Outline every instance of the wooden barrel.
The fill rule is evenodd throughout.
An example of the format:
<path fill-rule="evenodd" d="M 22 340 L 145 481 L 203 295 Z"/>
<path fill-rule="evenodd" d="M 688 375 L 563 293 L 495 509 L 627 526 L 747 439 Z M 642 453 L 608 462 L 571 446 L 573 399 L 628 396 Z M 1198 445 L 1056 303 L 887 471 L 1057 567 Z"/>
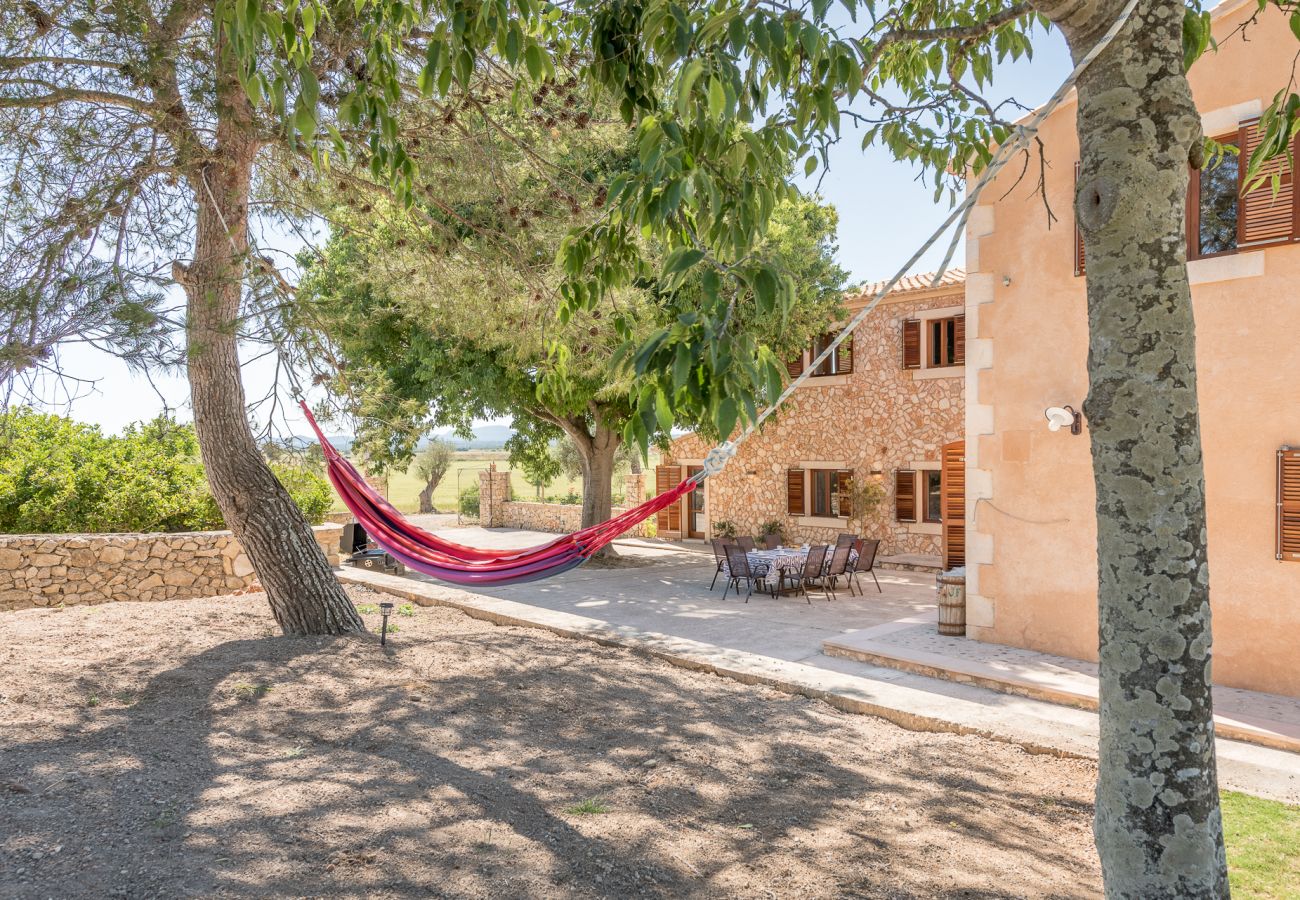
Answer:
<path fill-rule="evenodd" d="M 965 575 L 956 575 L 942 574 L 937 577 L 938 587 L 938 633 L 947 636 L 965 636 L 966 628 Z"/>

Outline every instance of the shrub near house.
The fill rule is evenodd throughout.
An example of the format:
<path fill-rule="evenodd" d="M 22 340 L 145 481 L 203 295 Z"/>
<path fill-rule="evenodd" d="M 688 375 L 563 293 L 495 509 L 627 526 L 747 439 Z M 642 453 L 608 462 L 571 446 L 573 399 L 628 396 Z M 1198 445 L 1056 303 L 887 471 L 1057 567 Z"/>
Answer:
<path fill-rule="evenodd" d="M 128 427 L 121 436 L 105 436 L 97 427 L 20 407 L 0 417 L 0 533 L 167 532 L 222 529 L 223 521 L 210 494 L 192 426 L 163 417 Z M 320 522 L 332 503 L 328 484 L 318 473 L 284 459 L 273 466 L 278 476 L 310 521 Z"/>

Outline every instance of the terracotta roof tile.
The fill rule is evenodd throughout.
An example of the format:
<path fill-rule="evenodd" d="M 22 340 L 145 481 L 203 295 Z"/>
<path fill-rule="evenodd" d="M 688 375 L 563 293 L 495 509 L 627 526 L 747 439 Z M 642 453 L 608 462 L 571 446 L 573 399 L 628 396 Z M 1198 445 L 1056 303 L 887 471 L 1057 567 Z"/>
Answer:
<path fill-rule="evenodd" d="M 966 279 L 966 273 L 964 268 L 948 268 L 937 285 L 933 285 L 935 272 L 919 273 L 904 276 L 889 294 L 891 296 L 928 290 L 933 287 L 942 288 L 963 285 Z M 858 297 L 870 298 L 885 284 L 884 280 L 865 284 L 849 294 L 850 299 Z"/>

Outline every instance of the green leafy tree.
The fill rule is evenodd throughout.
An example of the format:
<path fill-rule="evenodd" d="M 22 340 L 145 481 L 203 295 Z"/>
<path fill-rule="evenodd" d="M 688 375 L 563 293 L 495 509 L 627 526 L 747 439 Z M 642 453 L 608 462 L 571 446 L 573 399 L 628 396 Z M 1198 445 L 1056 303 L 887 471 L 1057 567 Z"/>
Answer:
<path fill-rule="evenodd" d="M 706 289 L 702 275 L 673 280 L 674 287 L 649 277 L 621 290 L 610 311 L 570 312 L 552 288 L 563 277 L 554 264 L 556 251 L 572 224 L 600 216 L 598 208 L 569 201 L 575 191 L 535 175 L 532 164 L 511 168 L 511 153 L 526 156 L 513 141 L 499 140 L 502 150 L 488 173 L 478 173 L 473 160 L 455 159 L 456 185 L 441 199 L 455 202 L 460 219 L 477 224 L 454 243 L 443 241 L 427 223 L 441 214 L 417 201 L 417 216 L 390 205 L 366 203 L 363 208 L 327 207 L 338 227 L 320 256 L 304 255 L 306 269 L 300 290 L 303 343 L 319 346 L 312 356 L 334 362 L 332 382 L 358 417 L 358 440 L 371 460 L 404 460 L 412 451 L 412 438 L 435 425 L 449 425 L 467 433 L 474 419 L 508 416 L 514 421 L 513 457 L 542 463 L 541 448 L 562 434 L 583 484 L 583 527 L 605 521 L 611 515 L 614 472 L 632 412 L 633 362 L 626 356 L 629 340 L 682 327 L 672 305 L 676 292 L 700 296 Z M 778 210 L 770 241 L 773 255 L 799 283 L 799 302 L 786 317 L 739 312 L 747 330 L 763 335 L 787 352 L 804 345 L 839 310 L 844 273 L 833 261 L 835 213 L 814 199 L 800 197 Z M 626 166 L 625 137 L 579 133 L 562 159 L 570 171 L 611 172 Z M 665 436 L 675 423 L 665 396 L 640 407 L 639 434 Z M 442 151 L 417 158 L 423 172 L 448 174 L 448 158 Z M 686 391 L 700 389 L 689 360 L 683 358 L 674 371 Z"/>
<path fill-rule="evenodd" d="M 512 469 L 521 471 L 528 483 L 534 486 L 538 500 L 543 500 L 545 489 L 562 473 L 562 468 L 552 451 L 553 443 L 562 438 L 564 434 L 550 424 L 538 419 L 527 417 L 516 421 L 516 429 L 506 443 Z"/>
<path fill-rule="evenodd" d="M 704 293 L 678 309 L 681 324 L 638 341 L 628 432 L 645 441 L 651 405 L 664 405 L 670 415 L 707 417 L 721 434 L 756 414 L 759 397 L 771 395 L 782 376 L 773 362 L 739 326 L 724 281 L 746 285 L 747 304 L 761 313 L 793 308 L 794 284 L 756 250 L 787 187 L 792 158 L 815 172 L 846 118 L 863 125 L 865 144 L 881 144 L 931 177 L 939 195 L 989 166 L 994 148 L 1015 134 L 988 88 L 996 63 L 1029 55 L 1048 25 L 1061 31 L 1076 62 L 1083 60 L 1122 15 L 1132 13 L 1076 82 L 1081 162 L 1074 213 L 1085 240 L 1090 333 L 1088 414 L 1097 494 L 1102 727 L 1095 830 L 1108 895 L 1115 897 L 1219 897 L 1228 892 L 1218 799 L 1208 670 L 1210 647 L 1204 484 L 1196 392 L 1195 340 L 1184 241 L 1187 166 L 1203 166 L 1206 148 L 1185 72 L 1210 44 L 1208 13 L 1176 0 L 945 0 L 935 3 L 842 1 L 849 22 L 826 0 L 803 4 L 742 0 L 602 0 L 564 9 L 516 1 L 467 10 L 453 3 L 361 0 L 373 53 L 414 40 L 428 51 L 421 82 L 438 98 L 496 65 L 546 85 L 559 60 L 575 58 L 587 81 L 611 98 L 638 136 L 637 165 L 609 183 L 606 218 L 571 236 L 560 249 L 569 315 L 604 309 L 617 289 L 645 271 L 644 234 L 661 242 L 669 277 L 704 270 Z M 409 180 L 385 95 L 396 77 L 382 74 L 353 82 L 349 100 L 374 122 L 374 169 L 401 185 Z M 1262 116 L 1265 139 L 1247 164 L 1247 180 L 1258 180 L 1263 160 L 1287 153 L 1300 110 L 1290 71 L 1278 71 L 1279 91 Z M 1292 0 L 1260 0 L 1260 13 L 1300 34 L 1300 12 Z M 250 12 L 235 25 L 249 43 L 270 32 L 262 14 Z M 287 48 L 290 61 L 311 60 L 315 45 L 306 41 Z M 673 380 L 673 364 L 683 353 L 694 378 Z"/>
<path fill-rule="evenodd" d="M 418 512 L 423 513 L 431 513 L 436 511 L 433 504 L 433 493 L 444 478 L 454 457 L 454 449 L 449 442 L 439 439 L 431 439 L 420 449 L 415 458 L 414 467 L 418 476 L 424 484 L 418 496 Z"/>

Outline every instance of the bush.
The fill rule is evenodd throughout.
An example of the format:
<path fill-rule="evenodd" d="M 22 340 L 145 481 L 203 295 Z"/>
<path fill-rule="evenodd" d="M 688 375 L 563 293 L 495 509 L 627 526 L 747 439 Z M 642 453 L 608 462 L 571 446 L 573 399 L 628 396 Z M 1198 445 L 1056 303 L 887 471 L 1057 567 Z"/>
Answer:
<path fill-rule="evenodd" d="M 729 520 L 719 520 L 713 523 L 713 532 L 715 537 L 720 538 L 735 538 L 738 533 L 738 529 L 735 523 Z"/>
<path fill-rule="evenodd" d="M 303 514 L 311 524 L 321 524 L 333 506 L 333 489 L 327 479 L 300 462 L 278 462 L 271 465 L 272 470 Z"/>
<path fill-rule="evenodd" d="M 459 496 L 459 511 L 461 515 L 471 517 L 478 517 L 480 512 L 480 488 L 478 484 L 472 484 L 462 490 Z"/>
<path fill-rule="evenodd" d="M 121 436 L 105 436 L 96 427 L 22 408 L 0 415 L 0 532 L 18 533 L 187 531 L 222 529 L 225 525 L 207 484 L 193 427 L 165 417 L 127 427 Z M 311 522 L 321 522 L 331 506 L 331 490 L 325 479 L 302 465 L 281 460 L 272 467 Z"/>

